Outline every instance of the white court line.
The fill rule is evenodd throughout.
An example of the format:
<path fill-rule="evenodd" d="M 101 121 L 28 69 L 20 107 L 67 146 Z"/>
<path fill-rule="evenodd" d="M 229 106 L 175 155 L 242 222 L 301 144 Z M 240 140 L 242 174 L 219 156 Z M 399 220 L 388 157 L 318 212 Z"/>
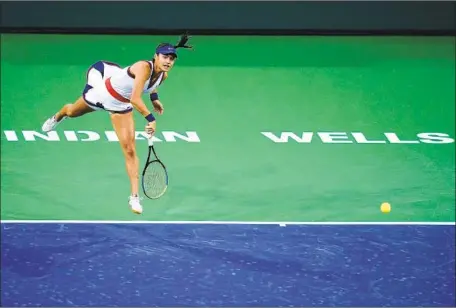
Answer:
<path fill-rule="evenodd" d="M 381 222 L 290 222 L 282 221 L 284 222 L 276 221 L 272 222 L 252 221 L 147 221 L 135 220 L 131 221 L 123 220 L 1 220 L 1 224 L 77 224 L 184 224 L 201 225 L 205 224 L 218 225 L 442 225 L 456 225 L 456 222 L 406 222 L 408 221 L 400 222 L 395 221 L 385 222 L 387 221 Z"/>

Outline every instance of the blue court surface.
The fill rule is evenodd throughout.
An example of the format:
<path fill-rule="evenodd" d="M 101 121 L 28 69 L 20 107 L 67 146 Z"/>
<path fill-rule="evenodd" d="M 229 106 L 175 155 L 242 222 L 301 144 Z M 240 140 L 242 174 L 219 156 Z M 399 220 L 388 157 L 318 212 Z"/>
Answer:
<path fill-rule="evenodd" d="M 229 306 L 340 306 L 408 306 L 447 307 L 455 305 L 455 225 L 315 225 L 189 224 L 138 224 L 113 222 L 101 224 L 91 223 L 2 223 L 2 292 L 2 306 Z"/>

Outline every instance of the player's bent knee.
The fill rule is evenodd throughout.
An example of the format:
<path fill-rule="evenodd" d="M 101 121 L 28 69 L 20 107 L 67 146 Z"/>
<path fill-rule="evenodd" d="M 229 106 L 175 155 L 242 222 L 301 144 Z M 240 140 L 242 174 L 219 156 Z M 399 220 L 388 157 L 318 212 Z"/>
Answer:
<path fill-rule="evenodd" d="M 71 117 L 75 117 L 76 115 L 76 114 L 73 104 L 68 104 L 64 107 L 66 107 L 66 115 L 71 118 Z"/>
<path fill-rule="evenodd" d="M 82 113 L 82 111 L 77 109 L 81 109 L 79 107 L 74 104 L 68 104 L 67 107 L 67 113 L 66 111 L 67 116 L 71 118 L 73 117 L 77 117 L 81 115 Z"/>

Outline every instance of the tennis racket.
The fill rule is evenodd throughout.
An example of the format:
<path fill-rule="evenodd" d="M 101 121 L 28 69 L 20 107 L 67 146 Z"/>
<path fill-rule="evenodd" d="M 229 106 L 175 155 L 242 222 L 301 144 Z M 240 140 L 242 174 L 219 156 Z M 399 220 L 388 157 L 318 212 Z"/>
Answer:
<path fill-rule="evenodd" d="M 153 145 L 153 141 L 152 137 L 148 137 L 148 155 L 147 160 L 142 173 L 142 185 L 143 191 L 146 197 L 150 199 L 157 199 L 161 197 L 166 191 L 168 186 L 168 175 L 167 170 L 165 166 L 158 157 L 155 150 Z M 155 157 L 156 158 L 152 158 L 152 152 Z"/>

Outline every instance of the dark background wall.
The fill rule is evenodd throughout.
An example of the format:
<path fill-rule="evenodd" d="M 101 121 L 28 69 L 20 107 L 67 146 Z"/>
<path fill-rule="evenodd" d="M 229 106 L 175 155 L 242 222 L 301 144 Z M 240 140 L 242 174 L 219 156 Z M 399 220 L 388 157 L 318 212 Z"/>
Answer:
<path fill-rule="evenodd" d="M 96 32 L 101 33 L 112 32 L 170 34 L 187 30 L 194 34 L 247 34 L 252 33 L 263 34 L 279 33 L 283 34 L 312 33 L 342 33 L 431 34 L 450 34 L 455 28 L 455 2 L 421 1 L 414 2 L 410 1 L 363 2 L 325 1 L 314 2 L 306 1 L 283 2 L 259 1 L 248 2 L 168 1 L 164 2 L 148 1 L 133 2 L 83 1 L 74 2 L 56 1 L 33 2 L 17 1 L 13 2 L 2 2 L 1 14 L 2 32 L 16 31 L 31 32 L 38 30 L 54 32 Z"/>

